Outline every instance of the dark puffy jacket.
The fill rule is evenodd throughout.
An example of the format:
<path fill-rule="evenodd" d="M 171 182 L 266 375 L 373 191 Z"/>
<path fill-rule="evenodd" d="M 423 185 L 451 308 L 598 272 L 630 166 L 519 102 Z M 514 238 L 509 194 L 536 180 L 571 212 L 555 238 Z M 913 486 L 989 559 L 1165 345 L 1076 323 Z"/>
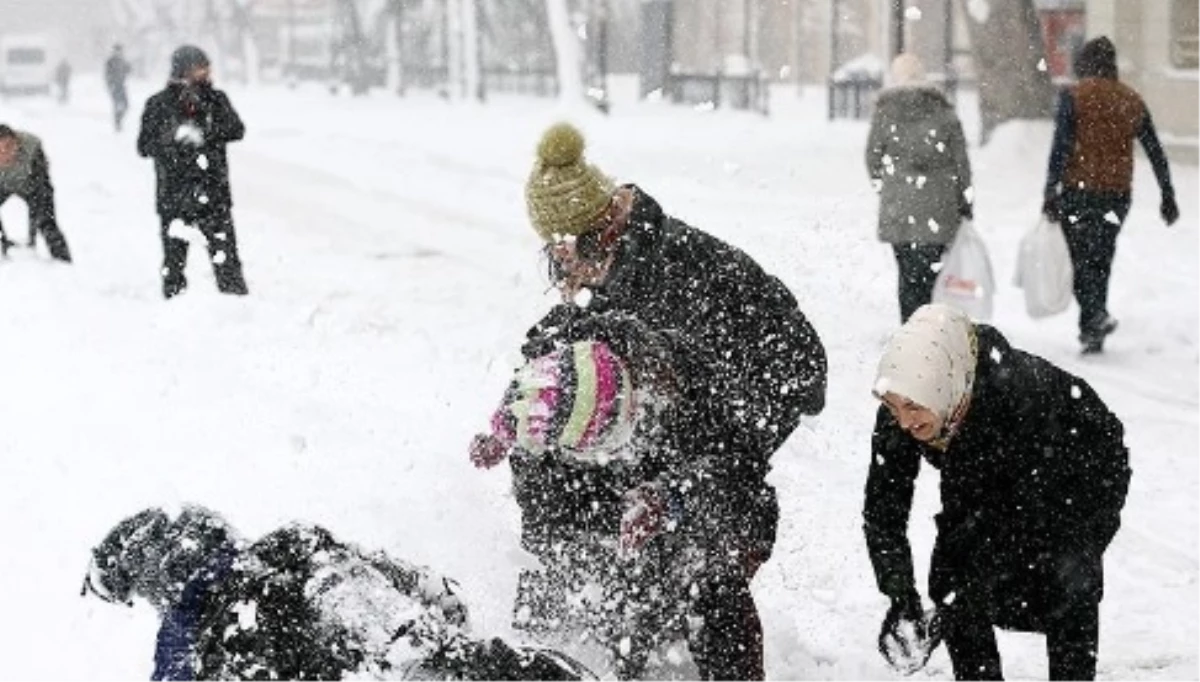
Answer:
<path fill-rule="evenodd" d="M 992 589 L 1005 576 L 1037 575 L 1030 568 L 1050 564 L 1057 555 L 1085 553 L 1098 558 L 1117 532 L 1131 474 L 1121 423 L 1085 381 L 1032 354 L 1011 347 L 998 330 L 977 324 L 978 358 L 969 411 L 944 453 L 905 434 L 886 408 L 881 406 L 874 431 L 864 513 L 866 540 L 881 593 L 897 598 L 915 590 L 911 552 L 906 533 L 916 479 L 922 457 L 941 472 L 941 511 L 937 517 L 938 536 L 930 580 L 930 596 L 936 601 L 965 590 Z"/>
<path fill-rule="evenodd" d="M 178 218 L 195 219 L 214 209 L 228 209 L 232 204 L 226 149 L 228 143 L 242 139 L 245 131 L 244 125 L 225 94 L 221 91 L 207 86 L 190 88 L 173 81 L 163 90 L 149 98 L 145 106 L 137 146 L 139 155 L 154 159 L 157 178 L 157 211 L 164 220 Z M 203 143 L 197 146 L 175 140 L 176 133 L 184 123 L 191 123 L 203 131 Z"/>
<path fill-rule="evenodd" d="M 665 483 L 681 506 L 686 526 L 746 530 L 746 522 L 757 522 L 772 543 L 777 503 L 765 480 L 770 458 L 797 426 L 802 414 L 818 414 L 824 407 L 827 365 L 823 344 L 786 287 L 738 249 L 666 215 L 652 198 L 633 187 L 635 202 L 607 283 L 597 291 L 587 308 L 560 305 L 530 331 L 525 357 L 541 356 L 557 344 L 597 337 L 611 342 L 621 355 L 664 357 L 681 395 L 638 443 L 642 456 L 636 465 L 614 463 L 602 468 L 577 464 L 555 457 L 512 459 L 517 497 L 522 508 L 526 543 L 552 539 L 556 527 L 615 534 L 623 508 L 621 494 L 645 480 Z"/>

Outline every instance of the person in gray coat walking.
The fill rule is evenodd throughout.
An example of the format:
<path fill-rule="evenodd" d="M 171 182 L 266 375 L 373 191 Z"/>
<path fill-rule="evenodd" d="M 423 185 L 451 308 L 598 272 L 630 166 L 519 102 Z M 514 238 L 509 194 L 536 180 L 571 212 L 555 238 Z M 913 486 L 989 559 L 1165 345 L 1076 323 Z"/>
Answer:
<path fill-rule="evenodd" d="M 899 270 L 898 294 L 901 322 L 906 321 L 917 308 L 930 302 L 937 274 L 935 269 L 948 245 L 952 244 L 962 221 L 973 218 L 971 172 L 964 135 L 953 105 L 926 81 L 921 62 L 912 54 L 900 54 L 891 65 L 891 84 L 880 93 L 876 101 L 866 152 L 867 171 L 880 198 L 878 234 L 880 240 L 892 245 Z"/>

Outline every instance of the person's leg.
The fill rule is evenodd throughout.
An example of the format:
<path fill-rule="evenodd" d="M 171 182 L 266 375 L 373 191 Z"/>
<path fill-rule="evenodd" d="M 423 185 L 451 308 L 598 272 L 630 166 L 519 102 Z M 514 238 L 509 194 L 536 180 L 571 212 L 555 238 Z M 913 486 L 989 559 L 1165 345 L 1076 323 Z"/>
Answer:
<path fill-rule="evenodd" d="M 706 578 L 694 607 L 695 615 L 701 619 L 700 627 L 690 638 L 693 657 L 703 680 L 760 680 L 765 678 L 762 626 L 750 588 L 750 578 L 742 571 L 722 570 Z"/>
<path fill-rule="evenodd" d="M 1099 638 L 1099 605 L 1103 595 L 1103 572 L 1102 557 L 1080 552 L 1057 556 L 1050 592 L 1050 607 L 1046 623 L 1046 642 L 1051 680 L 1093 680 L 1095 675 Z"/>
<path fill-rule="evenodd" d="M 906 321 L 918 308 L 931 302 L 934 287 L 938 274 L 934 267 L 941 259 L 945 249 L 945 245 L 910 243 L 893 245 L 898 269 L 898 297 L 902 323 Z"/>
<path fill-rule="evenodd" d="M 249 292 L 244 279 L 231 213 L 227 210 L 222 210 L 200 221 L 200 227 L 207 240 L 208 250 L 219 291 L 226 294 L 245 295 Z"/>
<path fill-rule="evenodd" d="M 950 657 L 956 680 L 1003 680 L 1001 661 L 993 626 L 984 608 L 963 595 L 959 595 L 952 603 L 939 609 L 944 640 Z"/>
<path fill-rule="evenodd" d="M 46 170 L 35 165 L 35 174 L 31 179 L 31 192 L 25 197 L 29 212 L 29 246 L 36 246 L 36 233 L 41 233 L 53 258 L 65 262 L 71 262 L 72 258 L 65 237 L 57 225 L 54 203 L 54 193 Z"/>
<path fill-rule="evenodd" d="M 161 223 L 160 232 L 163 248 L 163 260 L 160 272 L 162 279 L 162 289 L 164 297 L 169 299 L 182 292 L 187 288 L 187 282 L 185 272 L 189 244 L 186 240 L 175 237 L 170 234 L 172 220 L 164 217 Z"/>
<path fill-rule="evenodd" d="M 715 516 L 726 518 L 707 530 L 707 535 L 722 539 L 707 548 L 708 568 L 698 582 L 699 593 L 691 609 L 701 622 L 699 630 L 689 634 L 689 644 L 701 678 L 708 680 L 740 680 L 765 679 L 763 634 L 762 625 L 750 586 L 752 579 L 771 556 L 777 533 L 779 506 L 774 488 L 763 480 L 766 470 L 746 474 L 744 490 L 725 501 L 733 507 L 726 516 L 718 511 Z"/>
<path fill-rule="evenodd" d="M 1069 192 L 1063 195 L 1063 210 L 1066 217 L 1062 225 L 1074 269 L 1074 292 L 1080 307 L 1079 325 L 1081 341 L 1088 345 L 1100 345 L 1104 336 L 1115 329 L 1115 322 L 1111 320 L 1107 308 L 1108 289 L 1117 238 L 1129 208 L 1128 195 Z"/>

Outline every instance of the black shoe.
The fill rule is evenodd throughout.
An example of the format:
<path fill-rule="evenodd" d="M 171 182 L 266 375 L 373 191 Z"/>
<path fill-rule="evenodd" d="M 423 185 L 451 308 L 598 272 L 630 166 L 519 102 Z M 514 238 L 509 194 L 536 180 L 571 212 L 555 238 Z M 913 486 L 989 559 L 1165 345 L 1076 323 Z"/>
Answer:
<path fill-rule="evenodd" d="M 1103 352 L 1103 346 L 1104 338 L 1101 336 L 1081 336 L 1081 342 L 1084 344 L 1081 350 L 1081 354 L 1086 355 L 1099 354 Z"/>

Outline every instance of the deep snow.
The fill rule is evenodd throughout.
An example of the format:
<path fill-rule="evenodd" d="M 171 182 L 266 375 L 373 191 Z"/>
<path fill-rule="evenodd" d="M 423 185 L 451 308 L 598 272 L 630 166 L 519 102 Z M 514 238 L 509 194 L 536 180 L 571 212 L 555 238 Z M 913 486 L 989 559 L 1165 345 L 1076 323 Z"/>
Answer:
<path fill-rule="evenodd" d="M 670 212 L 745 249 L 792 288 L 828 347 L 831 369 L 828 408 L 803 424 L 773 461 L 783 512 L 776 555 L 754 582 L 767 634 L 767 674 L 786 679 L 892 678 L 874 647 L 886 601 L 877 594 L 862 539 L 860 513 L 874 408 L 869 390 L 880 346 L 896 321 L 892 252 L 874 239 L 875 202 L 863 165 L 865 122 L 826 122 L 819 92 L 778 91 L 772 116 L 618 102 L 610 118 L 530 99 L 497 97 L 486 106 L 415 96 L 332 97 L 321 89 L 229 91 L 248 127 L 247 141 L 230 147 L 236 218 L 251 294 L 243 300 L 218 296 L 202 248 L 193 248 L 188 294 L 167 304 L 160 299 L 152 164 L 134 154 L 138 105 L 124 133 L 113 134 L 98 80 L 84 76 L 69 106 L 38 99 L 0 101 L 0 118 L 41 135 L 50 156 L 61 224 L 78 262 L 67 268 L 20 250 L 0 266 L 0 570 L 0 677 L 16 679 L 144 679 L 150 673 L 156 620 L 148 604 L 127 610 L 78 597 L 90 549 L 116 521 L 146 506 L 193 501 L 216 509 L 251 537 L 295 518 L 320 523 L 344 538 L 458 577 L 479 632 L 506 633 L 518 566 L 528 561 L 517 545 L 518 519 L 506 469 L 478 472 L 467 463 L 466 446 L 500 397 L 524 330 L 551 301 L 521 194 L 539 131 L 565 114 L 585 128 L 591 159 L 620 181 L 636 181 Z M 1075 310 L 1043 322 L 1028 319 L 1011 281 L 1018 241 L 1036 218 L 1050 134 L 1049 123 L 1005 126 L 986 149 L 971 148 L 977 188 L 977 219 L 1001 284 L 994 321 L 1015 343 L 1085 377 L 1125 422 L 1135 472 L 1122 528 L 1107 556 L 1099 671 L 1107 679 L 1195 679 L 1198 669 L 1198 250 L 1197 168 L 1173 166 L 1183 219 L 1169 230 L 1159 222 L 1153 175 L 1139 158 L 1134 206 L 1120 241 L 1109 307 L 1123 322 L 1103 357 L 1080 358 L 1074 336 Z M 999 639 L 1009 677 L 1046 677 L 1042 638 L 1005 633 Z M 911 531 L 922 587 L 936 504 L 936 475 L 924 469 Z M 24 238 L 23 205 L 11 200 L 2 211 L 10 235 Z M 919 677 L 952 678 L 944 650 Z M 143 102 L 153 84 L 135 83 L 131 99 Z M 961 108 L 970 136 L 977 128 L 973 110 Z"/>

